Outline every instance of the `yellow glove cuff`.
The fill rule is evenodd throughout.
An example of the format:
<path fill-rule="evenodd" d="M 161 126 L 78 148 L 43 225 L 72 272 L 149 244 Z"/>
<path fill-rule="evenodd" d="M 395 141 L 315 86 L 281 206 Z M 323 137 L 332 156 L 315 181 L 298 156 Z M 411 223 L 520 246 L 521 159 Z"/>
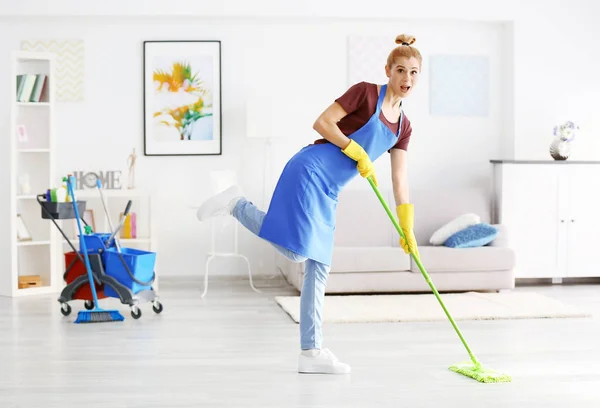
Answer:
<path fill-rule="evenodd" d="M 400 225 L 403 229 L 413 229 L 414 225 L 414 208 L 413 204 L 407 204 L 401 204 L 396 207 L 396 211 L 398 216 L 398 218 Z"/>
<path fill-rule="evenodd" d="M 342 152 L 354 160 L 357 161 L 366 156 L 368 156 L 365 150 L 358 143 L 351 139 L 350 138 L 350 143 L 346 148 L 342 149 Z"/>

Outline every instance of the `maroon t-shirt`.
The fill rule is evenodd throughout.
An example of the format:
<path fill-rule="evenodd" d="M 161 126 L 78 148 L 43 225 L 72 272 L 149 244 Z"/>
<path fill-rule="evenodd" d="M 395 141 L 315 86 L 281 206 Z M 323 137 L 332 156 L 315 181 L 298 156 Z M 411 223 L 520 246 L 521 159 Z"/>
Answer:
<path fill-rule="evenodd" d="M 378 96 L 377 84 L 361 82 L 352 86 L 340 97 L 334 100 L 340 104 L 347 113 L 337 124 L 339 128 L 347 137 L 366 124 L 376 111 Z M 398 148 L 407 151 L 412 129 L 410 122 L 404 114 L 402 122 L 402 128 L 397 143 L 391 148 Z M 387 120 L 381 111 L 380 118 L 394 134 L 397 134 L 399 123 L 399 119 L 393 123 Z M 324 143 L 329 143 L 326 139 L 322 138 L 315 141 L 315 144 Z"/>

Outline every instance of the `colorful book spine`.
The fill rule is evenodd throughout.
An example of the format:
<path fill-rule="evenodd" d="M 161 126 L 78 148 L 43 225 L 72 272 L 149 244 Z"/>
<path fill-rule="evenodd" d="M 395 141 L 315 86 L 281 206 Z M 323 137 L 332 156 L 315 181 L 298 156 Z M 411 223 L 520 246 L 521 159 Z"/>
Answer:
<path fill-rule="evenodd" d="M 17 76 L 17 91 L 16 100 L 19 102 L 40 102 L 44 97 L 47 86 L 47 74 L 23 74 Z"/>
<path fill-rule="evenodd" d="M 131 223 L 131 235 L 133 239 L 137 238 L 137 234 L 136 217 L 136 213 L 131 213 L 131 219 L 130 217 Z"/>
<path fill-rule="evenodd" d="M 130 212 L 127 216 L 125 220 L 121 229 L 120 236 L 123 239 L 132 239 L 137 238 L 137 232 L 136 213 Z M 120 218 L 121 220 L 123 217 L 123 213 L 121 213 Z"/>

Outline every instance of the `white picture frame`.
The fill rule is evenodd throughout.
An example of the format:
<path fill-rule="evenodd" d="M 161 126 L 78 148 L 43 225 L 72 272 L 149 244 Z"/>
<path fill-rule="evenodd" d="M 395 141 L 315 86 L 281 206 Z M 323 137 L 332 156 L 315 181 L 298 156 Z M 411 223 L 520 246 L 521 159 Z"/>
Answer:
<path fill-rule="evenodd" d="M 430 115 L 435 116 L 458 117 L 488 117 L 490 113 L 490 61 L 487 55 L 447 55 L 441 54 L 430 56 L 430 80 L 429 93 Z"/>
<path fill-rule="evenodd" d="M 16 126 L 17 140 L 19 143 L 26 143 L 28 140 L 28 135 L 26 126 L 22 124 L 20 124 Z"/>
<path fill-rule="evenodd" d="M 82 215 L 83 215 L 82 219 L 86 222 L 80 220 L 82 231 L 84 231 L 86 223 L 91 227 L 93 232 L 96 232 L 96 228 L 94 210 L 92 209 L 86 209 Z M 74 237 L 77 237 L 79 235 L 79 231 L 76 218 L 73 221 L 73 229 Z"/>
<path fill-rule="evenodd" d="M 16 225 L 17 235 L 17 240 L 21 242 L 28 241 L 32 241 L 32 237 L 30 232 L 27 228 L 21 215 L 22 214 L 17 214 L 17 221 Z"/>
<path fill-rule="evenodd" d="M 177 41 L 166 40 L 162 41 L 143 41 L 144 101 L 144 156 L 222 155 L 221 103 L 221 42 L 217 40 L 189 40 Z M 180 83 L 182 71 L 185 79 Z"/>

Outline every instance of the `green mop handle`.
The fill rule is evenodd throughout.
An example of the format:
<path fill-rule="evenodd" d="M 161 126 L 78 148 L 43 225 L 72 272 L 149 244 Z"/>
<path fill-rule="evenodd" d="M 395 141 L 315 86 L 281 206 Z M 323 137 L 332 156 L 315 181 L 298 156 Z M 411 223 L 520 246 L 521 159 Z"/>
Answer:
<path fill-rule="evenodd" d="M 466 349 L 473 363 L 478 367 L 480 364 L 472 352 L 457 325 L 444 304 L 438 292 L 425 269 L 418 258 L 411 252 L 410 254 L 418 266 L 425 279 L 429 285 L 444 311 Z M 379 200 L 385 209 L 388 215 L 401 237 L 406 241 L 406 237 L 403 232 L 396 219 L 391 212 L 391 211 L 385 200 L 381 195 L 377 187 L 370 176 L 367 179 L 375 192 Z"/>

